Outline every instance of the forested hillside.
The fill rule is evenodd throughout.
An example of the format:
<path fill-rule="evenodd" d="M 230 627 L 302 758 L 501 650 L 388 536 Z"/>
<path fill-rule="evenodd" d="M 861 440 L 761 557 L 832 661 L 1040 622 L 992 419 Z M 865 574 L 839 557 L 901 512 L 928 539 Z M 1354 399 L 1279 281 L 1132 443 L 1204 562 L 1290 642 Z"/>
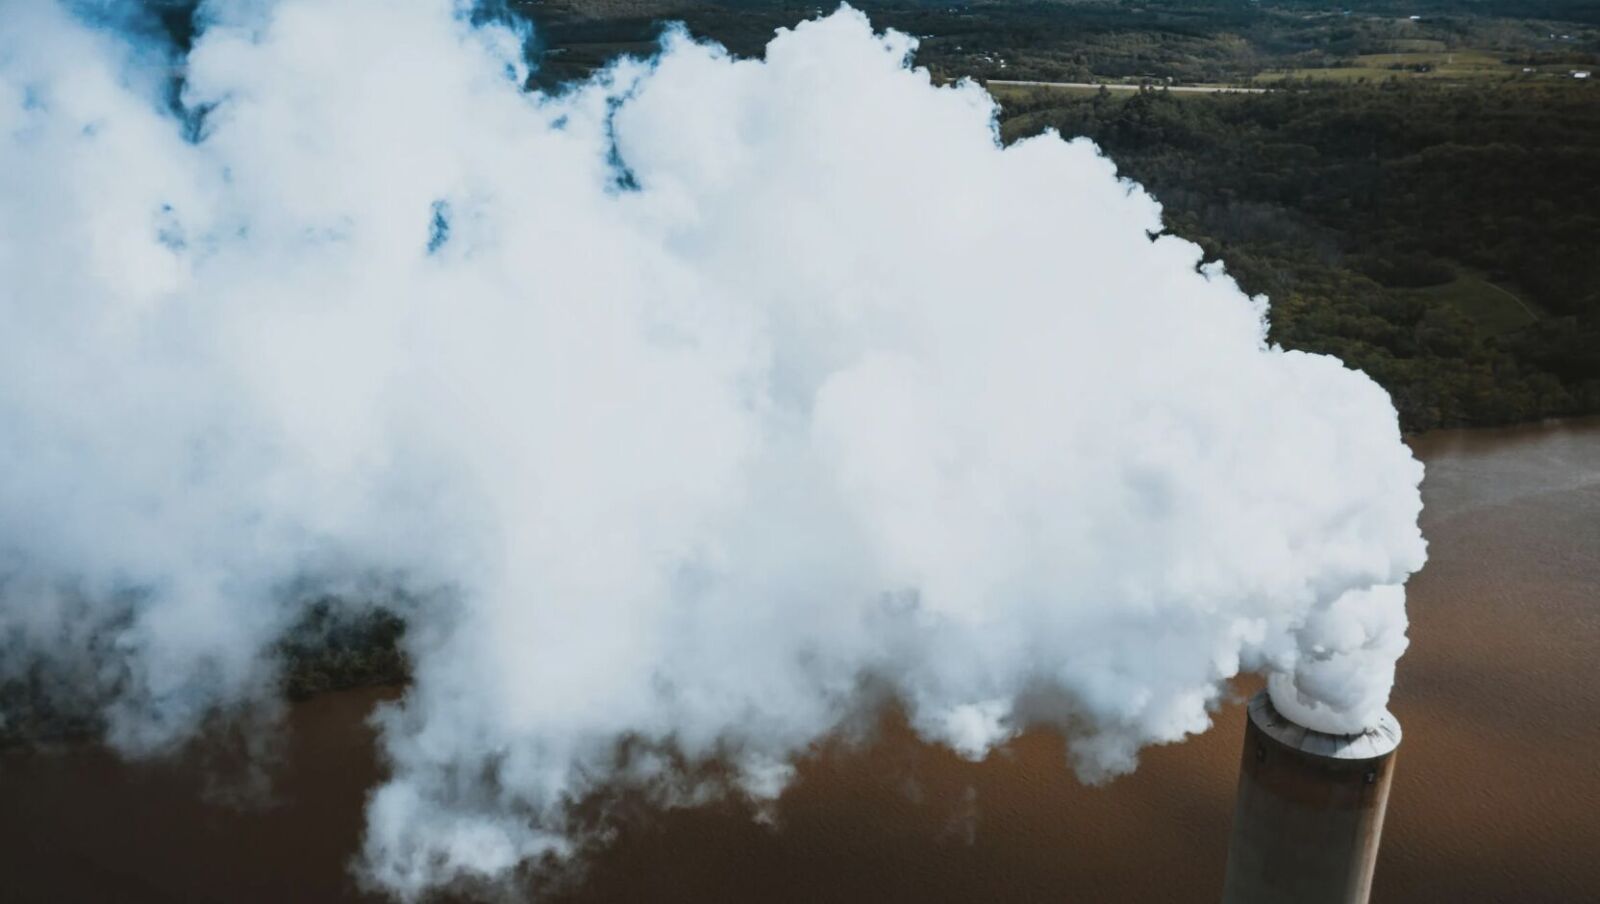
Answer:
<path fill-rule="evenodd" d="M 1392 391 L 1407 429 L 1506 422 L 1600 410 L 1600 159 L 1600 107 L 1593 92 L 1580 87 L 1476 90 L 1399 81 L 1373 86 L 1307 87 L 1257 94 L 1186 96 L 1156 91 L 1090 94 L 1041 89 L 1009 99 L 1003 131 L 1008 140 L 1049 128 L 1098 140 L 1127 176 L 1147 186 L 1166 206 L 1169 227 L 1222 258 L 1248 289 L 1273 298 L 1273 338 L 1287 346 L 1330 352 L 1367 371 Z"/>

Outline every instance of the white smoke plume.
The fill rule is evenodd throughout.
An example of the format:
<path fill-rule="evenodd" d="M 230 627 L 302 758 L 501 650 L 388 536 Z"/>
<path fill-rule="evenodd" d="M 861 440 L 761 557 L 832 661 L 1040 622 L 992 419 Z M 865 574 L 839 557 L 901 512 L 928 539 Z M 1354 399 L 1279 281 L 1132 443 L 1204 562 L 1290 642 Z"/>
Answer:
<path fill-rule="evenodd" d="M 590 81 L 551 94 L 524 90 L 519 37 L 444 0 L 217 3 L 183 66 L 185 119 L 171 112 L 160 55 L 55 5 L 16 0 L 0 22 L 0 680 L 47 664 L 103 703 L 111 741 L 133 754 L 168 749 L 215 711 L 268 704 L 274 693 L 272 648 L 310 589 L 357 600 L 371 586 L 403 591 L 415 684 L 380 720 L 393 777 L 372 796 L 363 865 L 369 880 L 402 897 L 570 849 L 569 801 L 611 780 L 670 783 L 668 756 L 622 758 L 618 740 L 734 764 L 747 794 L 776 795 L 797 752 L 841 725 L 868 684 L 892 688 L 922 734 L 976 758 L 1029 725 L 1059 725 L 1085 779 L 1132 770 L 1138 749 L 1205 730 L 1231 676 L 1270 673 L 1279 704 L 1314 728 L 1357 731 L 1383 710 L 1405 638 L 1403 581 L 1422 564 L 1419 478 L 1385 392 L 1335 359 L 1268 346 L 1266 310 L 1189 242 L 1162 235 L 1159 205 L 1088 143 L 1051 134 L 1001 147 L 990 97 L 973 83 L 939 86 L 909 61 L 916 43 L 847 8 L 777 34 L 759 61 L 671 32 L 653 59 L 623 59 Z"/>

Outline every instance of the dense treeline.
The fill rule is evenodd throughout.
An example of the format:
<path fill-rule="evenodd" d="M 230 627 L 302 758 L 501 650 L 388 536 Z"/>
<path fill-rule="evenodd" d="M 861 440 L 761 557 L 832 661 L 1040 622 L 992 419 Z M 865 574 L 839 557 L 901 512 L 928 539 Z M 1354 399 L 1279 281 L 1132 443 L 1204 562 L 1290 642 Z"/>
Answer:
<path fill-rule="evenodd" d="M 1079 0 L 1071 2 L 854 0 L 878 24 L 919 36 L 918 62 L 942 77 L 972 76 L 1070 81 L 1112 78 L 1171 80 L 1178 82 L 1240 82 L 1274 68 L 1328 67 L 1348 63 L 1358 55 L 1416 50 L 1492 49 L 1521 61 L 1586 64 L 1600 54 L 1600 38 L 1586 22 L 1600 22 L 1600 0 L 1538 0 L 1536 13 L 1509 10 L 1510 0 L 1374 0 L 1336 5 L 1308 0 Z M 620 52 L 649 54 L 665 21 L 683 21 L 695 34 L 714 38 L 739 55 L 758 55 L 775 30 L 834 7 L 832 0 L 803 3 L 775 0 L 508 0 L 508 8 L 535 22 L 537 81 L 548 86 L 585 75 Z M 1420 10 L 1430 13 L 1419 22 L 1408 17 Z"/>
<path fill-rule="evenodd" d="M 1273 298 L 1272 337 L 1286 346 L 1335 353 L 1391 389 L 1407 430 L 1498 423 L 1600 410 L 1600 261 L 1594 250 L 1600 231 L 1600 105 L 1584 87 L 1462 89 L 1398 82 L 1369 86 L 1305 87 L 1254 95 L 1180 96 L 1152 90 L 1124 96 L 1037 91 L 1008 102 L 1003 132 L 1010 139 L 1049 127 L 1098 140 L 1128 177 L 1146 185 L 1166 206 L 1169 227 L 1224 260 L 1246 288 Z"/>
<path fill-rule="evenodd" d="M 322 599 L 309 606 L 296 624 L 280 642 L 277 651 L 283 665 L 283 684 L 286 695 L 292 699 L 303 699 L 324 691 L 365 686 L 401 684 L 409 677 L 409 662 L 400 645 L 406 623 L 393 609 L 375 606 L 368 608 L 352 607 L 333 599 Z"/>

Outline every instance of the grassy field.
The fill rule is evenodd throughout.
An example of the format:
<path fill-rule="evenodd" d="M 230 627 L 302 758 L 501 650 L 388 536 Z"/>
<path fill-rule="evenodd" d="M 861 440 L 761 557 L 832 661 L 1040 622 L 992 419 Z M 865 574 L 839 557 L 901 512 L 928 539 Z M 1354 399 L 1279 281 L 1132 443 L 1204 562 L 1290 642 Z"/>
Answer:
<path fill-rule="evenodd" d="M 1303 68 L 1266 72 L 1257 77 L 1258 82 L 1282 81 L 1287 78 L 1341 81 L 1382 81 L 1394 78 L 1412 78 L 1465 81 L 1523 76 L 1540 79 L 1569 78 L 1572 66 L 1561 64 L 1528 67 L 1506 62 L 1499 54 L 1478 50 L 1418 51 L 1359 55 L 1353 58 L 1349 65 L 1317 68 Z"/>
<path fill-rule="evenodd" d="M 1445 41 L 1429 39 L 1401 38 L 1390 41 L 1390 50 L 1397 52 L 1442 52 L 1448 49 Z"/>
<path fill-rule="evenodd" d="M 1100 86 L 1075 84 L 1008 84 L 985 80 L 983 84 L 990 94 L 1003 105 L 1014 102 L 1026 103 L 1046 98 L 1072 97 L 1079 98 L 1091 97 L 1099 93 Z M 1192 99 L 1213 97 L 1217 94 L 1239 93 L 1238 86 L 1220 84 L 1203 86 L 1171 86 L 1179 89 L 1166 92 L 1167 96 L 1176 99 Z M 1138 85 L 1108 84 L 1113 98 L 1124 100 L 1137 92 Z M 1197 87 L 1218 89 L 1212 92 L 1189 90 Z M 1168 86 L 1152 85 L 1151 90 L 1163 91 Z"/>
<path fill-rule="evenodd" d="M 1415 291 L 1419 297 L 1450 305 L 1473 322 L 1483 335 L 1490 336 L 1500 335 L 1531 324 L 1538 319 L 1536 309 L 1521 299 L 1513 290 L 1500 286 L 1477 275 L 1462 273 L 1454 282 Z"/>
<path fill-rule="evenodd" d="M 1057 92 L 1064 95 L 1088 97 L 1098 92 L 1098 88 L 1089 88 L 1074 86 L 1056 86 L 1048 87 L 996 84 L 985 82 L 985 88 L 996 100 L 1004 104 L 1010 101 L 1025 100 L 1045 92 Z"/>

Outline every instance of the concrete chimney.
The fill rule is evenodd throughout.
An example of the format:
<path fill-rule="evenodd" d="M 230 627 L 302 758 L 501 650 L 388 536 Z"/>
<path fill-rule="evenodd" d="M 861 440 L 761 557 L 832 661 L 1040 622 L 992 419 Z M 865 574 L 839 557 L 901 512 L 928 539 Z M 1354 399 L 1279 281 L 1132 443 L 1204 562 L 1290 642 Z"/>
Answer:
<path fill-rule="evenodd" d="M 1266 690 L 1250 700 L 1223 897 L 1224 904 L 1363 904 L 1368 901 L 1393 769 L 1394 755 L 1402 737 L 1399 722 L 1386 712 L 1376 727 L 1358 735 L 1334 735 L 1308 729 L 1288 720 L 1275 709 Z"/>

